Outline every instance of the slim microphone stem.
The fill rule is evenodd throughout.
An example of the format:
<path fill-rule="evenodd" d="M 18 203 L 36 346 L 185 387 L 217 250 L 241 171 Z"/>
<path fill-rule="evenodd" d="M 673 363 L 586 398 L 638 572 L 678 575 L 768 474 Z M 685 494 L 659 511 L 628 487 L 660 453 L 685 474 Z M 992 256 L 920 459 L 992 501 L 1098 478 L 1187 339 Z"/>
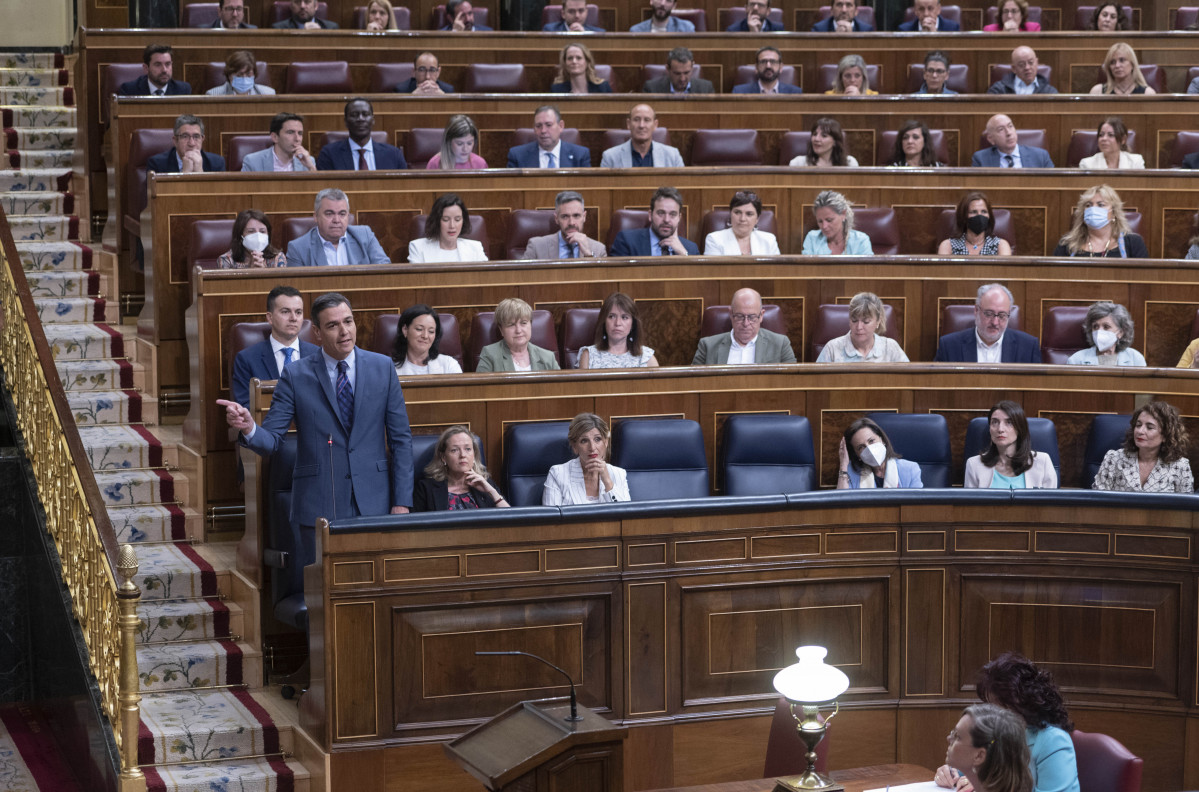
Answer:
<path fill-rule="evenodd" d="M 329 460 L 329 470 L 332 506 L 332 517 L 334 521 L 337 518 L 336 511 L 336 496 L 334 479 L 333 460 L 333 435 L 329 434 L 327 443 Z"/>
<path fill-rule="evenodd" d="M 578 715 L 575 685 L 570 675 L 561 668 L 541 657 L 533 654 L 521 651 L 476 651 L 475 656 L 522 656 L 531 658 L 540 662 L 561 673 L 567 680 L 570 686 L 570 715 L 563 719 L 569 722 L 577 722 L 583 719 Z"/>

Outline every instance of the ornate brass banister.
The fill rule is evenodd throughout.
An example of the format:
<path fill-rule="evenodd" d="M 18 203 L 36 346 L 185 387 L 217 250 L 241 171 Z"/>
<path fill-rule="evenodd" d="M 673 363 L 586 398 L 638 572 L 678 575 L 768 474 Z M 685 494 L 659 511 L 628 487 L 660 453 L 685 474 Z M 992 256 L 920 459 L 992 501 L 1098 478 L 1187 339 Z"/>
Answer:
<path fill-rule="evenodd" d="M 136 663 L 135 632 L 120 620 L 136 619 L 135 607 L 140 593 L 132 583 L 118 593 L 118 568 L 121 550 L 87 458 L 52 357 L 4 213 L 0 209 L 0 255 L 4 262 L 0 284 L 0 363 L 15 407 L 17 428 L 33 472 L 48 531 L 60 556 L 63 577 L 87 646 L 90 669 L 96 680 L 104 713 L 109 719 L 121 755 L 121 790 L 144 789 L 144 778 L 137 766 L 138 682 L 136 667 L 122 671 L 122 664 Z M 122 566 L 136 570 L 136 558 L 129 547 Z"/>

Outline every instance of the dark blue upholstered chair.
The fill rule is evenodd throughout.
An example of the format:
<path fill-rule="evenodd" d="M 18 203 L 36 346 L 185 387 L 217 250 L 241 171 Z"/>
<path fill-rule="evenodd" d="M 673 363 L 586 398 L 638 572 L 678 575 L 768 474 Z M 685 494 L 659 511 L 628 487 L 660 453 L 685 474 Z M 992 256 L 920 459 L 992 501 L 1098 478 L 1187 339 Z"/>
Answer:
<path fill-rule="evenodd" d="M 504 438 L 504 492 L 511 506 L 541 506 L 544 483 L 551 467 L 568 461 L 575 456 L 570 447 L 567 438 L 570 421 L 517 423 L 507 428 Z"/>
<path fill-rule="evenodd" d="M 920 465 L 922 482 L 925 488 L 946 488 L 950 486 L 950 474 L 952 467 L 952 455 L 947 422 L 943 416 L 936 414 L 869 413 L 867 417 L 875 421 L 883 430 L 890 440 L 893 448 L 902 457 Z"/>
<path fill-rule="evenodd" d="M 701 427 L 696 421 L 677 419 L 626 419 L 617 424 L 613 433 L 612 464 L 627 470 L 631 498 L 635 501 L 663 499 L 701 498 L 709 495 L 709 474 Z"/>
<path fill-rule="evenodd" d="M 816 487 L 816 463 L 810 424 L 805 416 L 743 414 L 730 416 L 723 426 L 722 461 L 725 493 L 731 496 L 781 494 L 811 491 Z"/>
<path fill-rule="evenodd" d="M 1124 437 L 1131 420 L 1131 414 L 1100 414 L 1094 416 L 1088 436 L 1084 457 L 1083 478 L 1079 487 L 1090 489 L 1108 450 L 1117 449 L 1123 445 Z"/>

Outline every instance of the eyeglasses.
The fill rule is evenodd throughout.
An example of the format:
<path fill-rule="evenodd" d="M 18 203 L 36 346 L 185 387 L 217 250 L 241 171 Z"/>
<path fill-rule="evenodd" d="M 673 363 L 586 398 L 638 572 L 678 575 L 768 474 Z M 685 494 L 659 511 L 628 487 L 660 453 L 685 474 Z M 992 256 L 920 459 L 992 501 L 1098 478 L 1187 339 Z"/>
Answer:
<path fill-rule="evenodd" d="M 734 323 L 747 323 L 752 324 L 758 322 L 762 315 L 757 313 L 751 314 L 734 313 L 730 316 Z"/>
<path fill-rule="evenodd" d="M 174 139 L 193 142 L 201 142 L 204 138 L 204 134 L 176 134 Z"/>
<path fill-rule="evenodd" d="M 932 68 L 926 67 L 924 71 L 925 74 L 928 75 L 938 76 L 947 74 L 948 70 L 944 68 Z"/>
<path fill-rule="evenodd" d="M 440 66 L 435 66 L 433 67 L 416 67 L 414 71 L 421 74 L 436 73 L 440 71 Z"/>
<path fill-rule="evenodd" d="M 988 310 L 983 310 L 980 314 L 988 321 L 996 319 L 1002 322 L 1007 322 L 1010 318 L 1010 314 L 1005 312 L 996 312 Z"/>

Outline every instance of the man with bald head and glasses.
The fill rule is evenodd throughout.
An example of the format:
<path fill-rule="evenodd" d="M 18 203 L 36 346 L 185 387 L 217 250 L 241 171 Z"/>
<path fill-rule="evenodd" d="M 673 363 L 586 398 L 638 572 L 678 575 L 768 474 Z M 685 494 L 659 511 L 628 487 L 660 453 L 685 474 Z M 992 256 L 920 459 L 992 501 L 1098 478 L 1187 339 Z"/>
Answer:
<path fill-rule="evenodd" d="M 729 307 L 732 321 L 731 333 L 723 333 L 701 339 L 691 365 L 715 365 L 724 364 L 739 365 L 795 363 L 796 359 L 788 337 L 761 328 L 763 308 L 760 294 L 752 289 L 744 288 L 735 293 Z"/>
<path fill-rule="evenodd" d="M 1013 301 L 1012 293 L 1003 284 L 993 283 L 981 286 L 977 292 L 975 308 L 975 327 L 941 336 L 934 360 L 938 362 L 1017 363 L 1042 363 L 1039 342 L 1034 336 L 1008 327 Z"/>

